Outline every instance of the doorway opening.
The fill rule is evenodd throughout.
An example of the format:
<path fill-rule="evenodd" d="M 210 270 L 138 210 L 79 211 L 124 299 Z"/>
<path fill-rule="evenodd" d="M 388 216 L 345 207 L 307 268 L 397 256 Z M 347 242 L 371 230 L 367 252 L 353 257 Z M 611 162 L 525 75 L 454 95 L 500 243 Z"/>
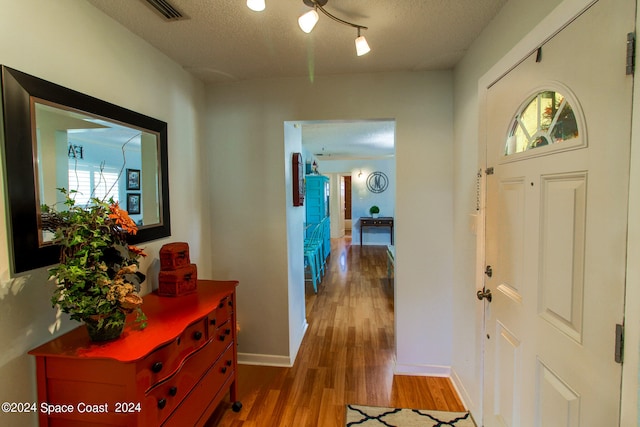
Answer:
<path fill-rule="evenodd" d="M 344 213 L 345 233 L 345 237 L 350 238 L 352 233 L 352 180 L 350 175 L 343 175 L 341 183 L 341 196 L 344 200 Z"/>
<path fill-rule="evenodd" d="M 316 219 L 310 216 L 317 202 L 313 194 L 316 176 L 325 177 L 328 183 L 326 191 L 327 203 L 319 206 L 326 211 L 328 218 L 329 241 L 337 239 L 345 239 L 351 245 L 389 245 L 391 230 L 366 228 L 361 235 L 359 228 L 359 218 L 370 216 L 370 207 L 374 205 L 379 206 L 383 216 L 391 217 L 395 216 L 395 119 L 372 119 L 370 120 L 343 120 L 295 122 L 298 131 L 294 134 L 299 137 L 305 173 L 305 184 L 307 191 L 304 203 L 304 215 L 292 217 L 296 220 L 302 218 L 305 235 Z M 387 177 L 389 185 L 381 191 L 372 191 L 367 186 L 367 178 L 375 173 L 382 174 Z M 305 285 L 305 300 L 313 299 L 316 292 L 322 292 L 322 276 L 317 287 Z M 307 269 L 305 283 L 309 285 L 312 280 Z M 325 260 L 333 255 L 329 251 Z"/>

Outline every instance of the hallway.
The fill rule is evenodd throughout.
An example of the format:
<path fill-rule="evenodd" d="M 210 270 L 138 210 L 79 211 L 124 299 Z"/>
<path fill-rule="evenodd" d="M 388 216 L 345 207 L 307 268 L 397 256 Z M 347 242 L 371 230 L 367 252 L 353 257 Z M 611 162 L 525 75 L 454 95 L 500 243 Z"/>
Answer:
<path fill-rule="evenodd" d="M 244 408 L 238 413 L 234 413 L 228 400 L 220 406 L 207 426 L 237 427 L 260 426 L 344 426 L 345 404 L 357 404 L 457 411 L 464 409 L 448 379 L 427 377 L 394 376 L 394 328 L 393 279 L 390 284 L 387 279 L 386 246 L 351 246 L 351 238 L 332 239 L 332 251 L 328 261 L 328 271 L 319 287 L 317 296 L 307 291 L 307 319 L 309 326 L 294 366 L 290 368 L 239 365 L 239 398 Z"/>

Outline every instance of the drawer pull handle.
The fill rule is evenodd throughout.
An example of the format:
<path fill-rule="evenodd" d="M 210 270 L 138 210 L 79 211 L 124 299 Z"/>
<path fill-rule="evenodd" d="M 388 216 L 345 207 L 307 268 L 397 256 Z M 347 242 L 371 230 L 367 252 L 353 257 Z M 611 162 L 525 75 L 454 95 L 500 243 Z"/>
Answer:
<path fill-rule="evenodd" d="M 226 363 L 227 366 L 231 367 L 232 365 L 232 360 L 227 360 Z"/>
<path fill-rule="evenodd" d="M 221 369 L 221 373 L 224 374 L 226 373 L 227 369 L 226 365 L 225 367 L 222 367 Z"/>
<path fill-rule="evenodd" d="M 203 335 L 201 331 L 198 331 L 194 332 L 193 336 L 194 340 L 199 340 L 201 339 Z"/>
<path fill-rule="evenodd" d="M 228 306 L 232 307 L 233 305 L 233 303 L 230 299 L 228 302 Z"/>
<path fill-rule="evenodd" d="M 219 304 L 218 308 L 223 308 L 224 306 L 224 302 L 221 301 Z"/>
<path fill-rule="evenodd" d="M 152 370 L 154 373 L 158 373 L 162 370 L 163 366 L 162 362 L 155 362 L 152 366 Z"/>
<path fill-rule="evenodd" d="M 161 409 L 165 408 L 166 404 L 167 404 L 167 400 L 163 398 L 162 398 L 158 400 L 157 405 L 159 409 Z"/>
<path fill-rule="evenodd" d="M 210 324 L 212 325 L 216 325 L 216 320 L 215 318 L 211 320 L 210 319 Z"/>
<path fill-rule="evenodd" d="M 178 388 L 176 386 L 172 386 L 169 390 L 169 395 L 172 396 L 176 396 L 177 394 Z"/>
<path fill-rule="evenodd" d="M 226 337 L 226 335 L 220 335 L 219 338 L 220 341 L 225 341 Z"/>
<path fill-rule="evenodd" d="M 226 335 L 230 335 L 231 331 L 231 329 L 227 328 L 226 330 L 225 328 L 225 333 Z"/>

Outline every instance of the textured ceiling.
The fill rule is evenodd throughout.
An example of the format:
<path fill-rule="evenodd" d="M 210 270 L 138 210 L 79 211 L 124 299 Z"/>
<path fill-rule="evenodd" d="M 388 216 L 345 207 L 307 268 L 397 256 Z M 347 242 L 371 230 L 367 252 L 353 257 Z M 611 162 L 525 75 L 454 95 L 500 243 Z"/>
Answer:
<path fill-rule="evenodd" d="M 87 0 L 176 61 L 201 79 L 208 82 L 262 78 L 390 71 L 408 71 L 452 68 L 480 32 L 508 0 L 329 0 L 324 9 L 343 19 L 368 27 L 364 32 L 372 51 L 361 58 L 355 55 L 354 40 L 357 34 L 354 28 L 339 24 L 322 15 L 315 29 L 307 35 L 298 28 L 297 17 L 310 9 L 300 0 L 266 0 L 266 11 L 255 12 L 247 8 L 244 0 L 169 0 L 186 18 L 181 20 L 169 22 L 162 17 L 143 0 Z"/>
<path fill-rule="evenodd" d="M 302 140 L 305 147 L 319 159 L 325 161 L 351 159 L 374 159 L 394 156 L 395 150 L 394 144 L 395 140 L 395 120 L 362 120 L 360 121 L 333 121 L 307 122 L 302 124 Z"/>
<path fill-rule="evenodd" d="M 247 8 L 244 0 L 167 0 L 186 17 L 176 21 L 167 21 L 143 0 L 86 0 L 177 62 L 202 81 L 212 83 L 267 78 L 332 75 L 339 74 L 450 69 L 457 63 L 477 36 L 508 0 L 329 0 L 324 9 L 340 18 L 369 28 L 362 32 L 371 47 L 371 53 L 361 57 L 355 55 L 354 40 L 357 34 L 355 29 L 335 22 L 321 14 L 315 29 L 307 35 L 298 28 L 297 17 L 310 9 L 300 0 L 266 0 L 266 11 L 255 12 Z M 335 123 L 317 124 L 307 131 L 308 124 L 303 124 L 303 129 L 325 153 L 344 154 L 344 138 L 335 138 L 337 127 L 349 132 L 351 142 L 366 138 L 380 140 L 376 135 L 389 135 L 388 123 L 364 122 L 360 134 L 356 136 L 358 124 Z M 335 151 L 331 142 L 343 141 Z M 331 137 L 322 135 L 323 131 L 330 133 Z"/>

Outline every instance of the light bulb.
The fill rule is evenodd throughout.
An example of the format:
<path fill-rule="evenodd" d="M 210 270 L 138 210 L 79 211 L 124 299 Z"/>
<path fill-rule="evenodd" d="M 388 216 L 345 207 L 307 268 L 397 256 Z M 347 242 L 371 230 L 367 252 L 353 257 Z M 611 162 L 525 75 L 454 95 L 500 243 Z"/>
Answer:
<path fill-rule="evenodd" d="M 299 17 L 298 22 L 301 29 L 306 33 L 310 33 L 318 21 L 319 20 L 319 16 L 315 9 L 310 11 L 309 11 Z"/>
<path fill-rule="evenodd" d="M 358 36 L 355 40 L 355 44 L 356 48 L 357 56 L 361 56 L 367 54 L 370 50 L 370 48 L 364 36 Z"/>
<path fill-rule="evenodd" d="M 265 4 L 265 0 L 247 0 L 246 4 L 250 9 L 259 12 L 265 10 L 266 5 Z"/>

